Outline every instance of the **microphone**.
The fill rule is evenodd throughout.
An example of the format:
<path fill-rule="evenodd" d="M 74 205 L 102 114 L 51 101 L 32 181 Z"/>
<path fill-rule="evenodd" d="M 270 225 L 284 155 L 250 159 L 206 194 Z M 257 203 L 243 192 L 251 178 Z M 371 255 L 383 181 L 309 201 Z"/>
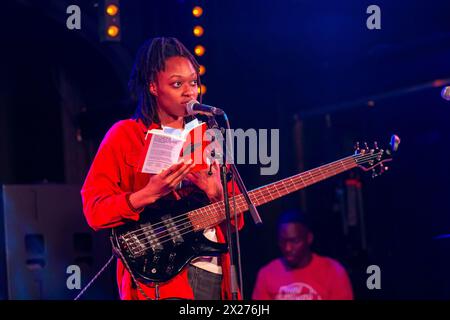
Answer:
<path fill-rule="evenodd" d="M 203 104 L 200 104 L 198 101 L 194 100 L 190 100 L 186 105 L 186 110 L 189 116 L 190 115 L 198 114 L 211 115 L 224 115 L 224 111 L 222 109 L 207 105 Z"/>
<path fill-rule="evenodd" d="M 450 101 L 450 86 L 447 86 L 443 88 L 441 92 L 441 97 L 446 100 L 449 101 Z"/>

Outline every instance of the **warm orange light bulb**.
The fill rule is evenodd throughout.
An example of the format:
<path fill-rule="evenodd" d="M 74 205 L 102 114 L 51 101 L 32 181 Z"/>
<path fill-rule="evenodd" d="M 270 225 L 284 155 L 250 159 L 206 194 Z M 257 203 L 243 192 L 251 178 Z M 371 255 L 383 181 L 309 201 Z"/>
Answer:
<path fill-rule="evenodd" d="M 200 92 L 203 96 L 205 94 L 207 90 L 205 85 L 203 84 L 198 88 L 198 92 L 200 95 Z"/>
<path fill-rule="evenodd" d="M 200 65 L 199 68 L 199 73 L 201 76 L 205 74 L 206 70 L 206 68 L 202 65 Z"/>
<path fill-rule="evenodd" d="M 201 45 L 197 45 L 194 49 L 194 53 L 198 56 L 203 56 L 205 52 L 205 48 Z"/>
<path fill-rule="evenodd" d="M 201 37 L 204 33 L 204 30 L 202 26 L 195 26 L 193 30 L 193 34 L 197 37 Z"/>
<path fill-rule="evenodd" d="M 108 5 L 106 9 L 106 13 L 110 16 L 114 16 L 118 13 L 119 9 L 117 5 L 113 4 L 109 4 L 111 5 Z"/>
<path fill-rule="evenodd" d="M 203 9 L 201 7 L 197 6 L 193 8 L 192 12 L 193 16 L 198 18 L 199 17 L 203 14 Z"/>
<path fill-rule="evenodd" d="M 117 37 L 119 33 L 119 31 L 120 31 L 118 27 L 114 25 L 110 25 L 112 26 L 109 26 L 107 30 L 107 34 L 111 37 Z"/>

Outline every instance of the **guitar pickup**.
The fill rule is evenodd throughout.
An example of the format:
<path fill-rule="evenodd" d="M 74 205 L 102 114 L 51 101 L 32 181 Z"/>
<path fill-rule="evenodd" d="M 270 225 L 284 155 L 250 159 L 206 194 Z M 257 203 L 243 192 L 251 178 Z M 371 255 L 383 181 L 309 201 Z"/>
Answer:
<path fill-rule="evenodd" d="M 173 265 L 168 265 L 165 272 L 168 274 L 171 274 L 173 270 Z"/>
<path fill-rule="evenodd" d="M 182 223 L 181 226 L 176 224 L 173 219 L 170 215 L 166 215 L 161 217 L 161 219 L 165 226 L 167 230 L 167 231 L 171 238 L 174 245 L 176 245 L 184 242 L 182 235 L 183 232 L 187 232 L 183 229 L 186 229 L 185 225 L 190 222 L 188 220 L 186 223 Z M 177 228 L 181 227 L 181 231 Z"/>

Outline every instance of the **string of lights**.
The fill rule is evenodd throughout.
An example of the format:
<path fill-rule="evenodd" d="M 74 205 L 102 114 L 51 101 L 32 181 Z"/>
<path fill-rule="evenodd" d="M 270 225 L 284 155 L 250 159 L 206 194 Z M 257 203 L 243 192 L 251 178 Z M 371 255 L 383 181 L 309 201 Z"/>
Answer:
<path fill-rule="evenodd" d="M 194 26 L 192 31 L 194 36 L 199 39 L 204 35 L 205 31 L 204 27 L 200 25 L 200 20 L 204 13 L 203 8 L 199 6 L 195 6 L 192 10 L 192 14 L 195 20 L 194 21 L 195 26 Z M 206 67 L 201 63 L 201 59 L 205 54 L 206 49 L 203 44 L 199 43 L 194 48 L 194 54 L 200 58 L 199 64 L 200 62 L 199 73 L 202 77 L 206 72 Z M 199 94 L 200 92 L 203 96 L 207 90 L 206 85 L 202 83 L 199 89 Z"/>

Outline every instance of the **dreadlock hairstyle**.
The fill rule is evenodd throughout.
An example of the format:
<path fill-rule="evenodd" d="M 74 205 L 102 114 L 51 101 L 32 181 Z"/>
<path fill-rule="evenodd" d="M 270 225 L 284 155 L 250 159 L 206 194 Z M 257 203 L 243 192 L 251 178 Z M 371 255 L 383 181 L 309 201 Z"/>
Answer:
<path fill-rule="evenodd" d="M 160 123 L 156 108 L 156 98 L 149 92 L 149 84 L 155 81 L 157 73 L 165 70 L 165 61 L 171 57 L 178 56 L 187 58 L 192 64 L 197 72 L 197 80 L 200 88 L 199 64 L 194 57 L 180 41 L 172 37 L 160 37 L 147 40 L 141 47 L 137 54 L 128 85 L 132 98 L 138 103 L 133 118 L 142 120 L 147 127 L 152 123 Z M 201 101 L 201 91 L 200 93 L 200 103 Z"/>

